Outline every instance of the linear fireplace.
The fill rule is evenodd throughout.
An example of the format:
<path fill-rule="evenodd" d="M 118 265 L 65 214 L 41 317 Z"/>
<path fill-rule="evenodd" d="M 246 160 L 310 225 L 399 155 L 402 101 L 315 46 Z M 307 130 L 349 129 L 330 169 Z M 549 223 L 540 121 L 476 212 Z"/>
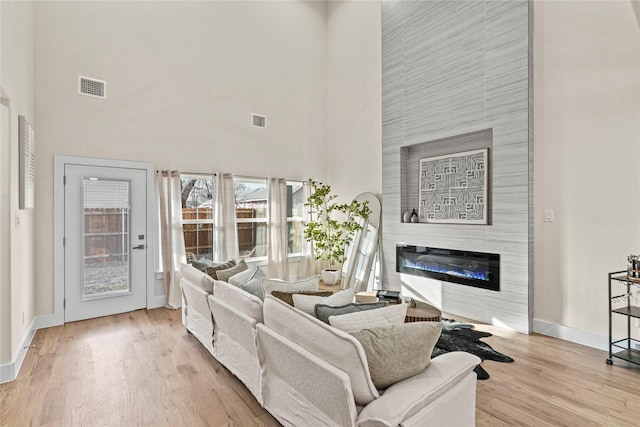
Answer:
<path fill-rule="evenodd" d="M 497 291 L 500 289 L 500 255 L 487 253 L 405 245 L 396 245 L 396 272 L 405 273 L 413 275 L 432 278 L 444 281 Z"/>

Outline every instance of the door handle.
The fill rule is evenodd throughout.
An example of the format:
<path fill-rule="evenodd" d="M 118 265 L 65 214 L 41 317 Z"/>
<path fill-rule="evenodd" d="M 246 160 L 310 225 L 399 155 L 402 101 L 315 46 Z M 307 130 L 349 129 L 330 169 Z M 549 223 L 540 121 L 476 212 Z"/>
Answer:
<path fill-rule="evenodd" d="M 135 246 L 131 249 L 145 249 L 145 245 L 143 244 L 141 244 L 139 245 Z"/>

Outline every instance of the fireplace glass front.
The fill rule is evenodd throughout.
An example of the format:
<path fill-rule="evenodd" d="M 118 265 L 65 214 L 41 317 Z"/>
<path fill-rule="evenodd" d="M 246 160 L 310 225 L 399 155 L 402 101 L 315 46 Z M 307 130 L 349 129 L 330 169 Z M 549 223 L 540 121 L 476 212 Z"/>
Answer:
<path fill-rule="evenodd" d="M 432 278 L 448 282 L 497 291 L 500 289 L 500 255 L 496 254 L 419 246 L 396 245 L 396 271 L 417 276 Z"/>

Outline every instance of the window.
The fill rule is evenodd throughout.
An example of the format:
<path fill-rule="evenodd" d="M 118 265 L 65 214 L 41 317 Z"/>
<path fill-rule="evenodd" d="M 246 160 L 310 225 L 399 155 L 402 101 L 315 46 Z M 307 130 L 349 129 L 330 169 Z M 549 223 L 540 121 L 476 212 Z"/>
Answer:
<path fill-rule="evenodd" d="M 181 194 L 183 227 L 185 244 L 185 248 L 187 255 L 187 260 L 195 260 L 205 258 L 212 261 L 213 253 L 213 223 L 214 219 L 213 210 L 214 188 L 212 175 L 181 174 Z"/>
<path fill-rule="evenodd" d="M 287 210 L 288 232 L 289 239 L 288 250 L 289 256 L 299 256 L 302 251 L 302 247 L 304 236 L 303 212 L 305 200 L 303 193 L 303 183 L 299 181 L 287 181 Z"/>
<path fill-rule="evenodd" d="M 237 220 L 239 252 L 241 258 L 250 259 L 254 261 L 266 260 L 268 253 L 268 235 L 267 231 L 268 223 L 268 182 L 266 178 L 253 178 L 235 177 L 236 216 Z M 303 213 L 304 201 L 301 181 L 287 181 L 287 211 L 288 233 L 288 256 L 299 256 L 302 250 L 303 234 Z"/>
<path fill-rule="evenodd" d="M 255 261 L 267 259 L 268 242 L 267 241 L 267 218 L 268 186 L 266 178 L 254 178 L 234 177 L 238 239 L 239 250 L 240 258 L 250 259 Z"/>

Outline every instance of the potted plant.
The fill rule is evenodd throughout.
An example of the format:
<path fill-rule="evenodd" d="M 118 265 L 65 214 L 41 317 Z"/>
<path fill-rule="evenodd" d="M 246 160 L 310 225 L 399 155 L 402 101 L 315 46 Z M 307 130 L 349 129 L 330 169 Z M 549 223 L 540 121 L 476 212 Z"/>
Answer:
<path fill-rule="evenodd" d="M 315 259 L 327 262 L 328 268 L 322 270 L 322 278 L 326 285 L 335 285 L 340 280 L 340 268 L 345 260 L 345 245 L 349 243 L 356 232 L 362 229 L 360 219 L 366 220 L 370 215 L 371 211 L 367 202 L 361 203 L 354 200 L 348 204 L 338 204 L 333 201 L 338 195 L 331 194 L 331 189 L 329 185 L 316 182 L 311 179 L 310 183 L 312 192 L 304 206 L 310 207 L 310 220 L 306 225 L 304 232 L 305 239 L 312 243 Z"/>

